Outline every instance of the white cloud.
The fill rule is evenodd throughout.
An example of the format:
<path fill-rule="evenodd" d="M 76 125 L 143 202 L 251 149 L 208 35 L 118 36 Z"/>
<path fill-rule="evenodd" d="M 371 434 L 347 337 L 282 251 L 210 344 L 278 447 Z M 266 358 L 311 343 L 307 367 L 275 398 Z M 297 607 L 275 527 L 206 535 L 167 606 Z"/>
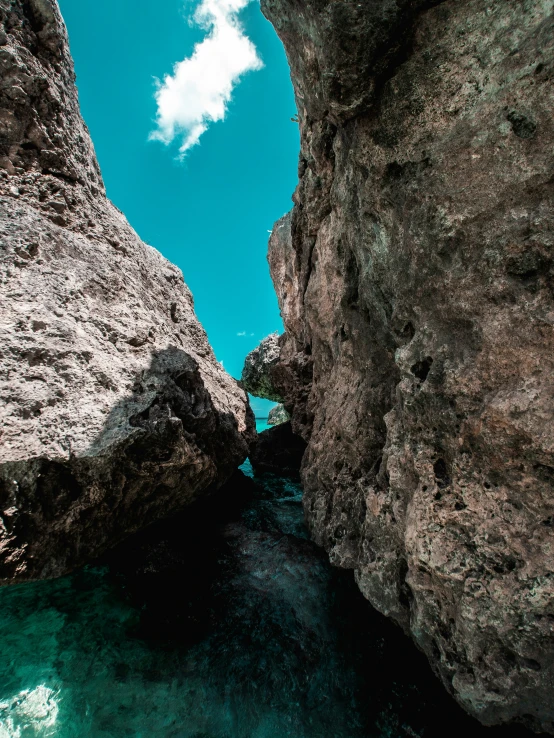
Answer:
<path fill-rule="evenodd" d="M 245 331 L 239 331 L 241 332 L 237 332 L 237 336 L 240 337 L 244 337 L 248 336 L 249 337 L 253 337 L 254 335 L 254 333 L 248 333 Z"/>
<path fill-rule="evenodd" d="M 176 64 L 172 75 L 167 75 L 159 85 L 155 96 L 158 107 L 157 116 L 157 129 L 151 134 L 151 138 L 169 144 L 177 137 L 183 137 L 179 152 L 183 157 L 189 149 L 198 143 L 201 136 L 212 122 L 223 120 L 235 86 L 247 71 L 261 69 L 263 64 L 258 55 L 255 46 L 245 34 L 237 15 L 252 0 L 202 0 L 195 11 L 193 21 L 206 30 L 207 34 L 203 41 L 196 44 L 191 56 Z"/>

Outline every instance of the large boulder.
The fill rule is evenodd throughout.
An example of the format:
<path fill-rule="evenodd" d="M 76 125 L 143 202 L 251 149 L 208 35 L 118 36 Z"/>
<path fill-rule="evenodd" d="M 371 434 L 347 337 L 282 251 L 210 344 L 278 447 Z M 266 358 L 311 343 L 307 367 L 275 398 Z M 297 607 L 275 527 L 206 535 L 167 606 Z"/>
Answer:
<path fill-rule="evenodd" d="M 269 472 L 281 476 L 293 478 L 298 478 L 304 453 L 306 448 L 306 442 L 299 436 L 293 433 L 290 422 L 285 422 L 268 429 L 258 434 L 256 441 L 251 447 L 249 457 L 255 472 Z"/>
<path fill-rule="evenodd" d="M 202 492 L 221 486 L 247 454 L 255 426 L 245 393 L 217 362 L 194 312 L 192 297 L 178 269 L 138 238 L 123 216 L 107 199 L 88 132 L 81 118 L 65 28 L 54 0 L 0 0 L 0 235 L 3 255 L 0 270 L 1 333 L 0 418 L 0 579 L 2 583 L 60 575 L 94 557 L 126 535 L 186 505 Z"/>
<path fill-rule="evenodd" d="M 268 425 L 273 426 L 279 425 L 290 421 L 290 417 L 285 408 L 283 404 L 278 404 L 271 409 L 268 415 L 267 422 Z"/>
<path fill-rule="evenodd" d="M 300 177 L 292 213 L 277 223 L 271 236 L 269 260 L 286 330 L 271 378 L 292 416 L 292 427 L 309 442 L 302 466 L 305 512 L 312 533 L 336 565 L 353 568 L 361 591 L 380 611 L 395 619 L 417 641 L 446 687 L 467 710 L 487 725 L 521 719 L 533 729 L 554 732 L 554 337 L 554 186 L 554 18 L 552 1 L 459 0 L 262 0 L 262 7 L 284 42 L 295 88 L 301 132 Z"/>
<path fill-rule="evenodd" d="M 246 391 L 257 397 L 280 403 L 282 399 L 275 386 L 272 376 L 272 368 L 278 363 L 280 350 L 278 333 L 274 333 L 264 338 L 256 348 L 246 356 L 241 378 L 241 384 Z"/>

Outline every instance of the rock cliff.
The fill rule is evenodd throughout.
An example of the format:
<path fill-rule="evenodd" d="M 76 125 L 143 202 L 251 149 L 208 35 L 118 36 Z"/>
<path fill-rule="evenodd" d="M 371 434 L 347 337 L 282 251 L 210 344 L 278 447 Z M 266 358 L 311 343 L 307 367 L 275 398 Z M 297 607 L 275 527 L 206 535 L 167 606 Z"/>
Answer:
<path fill-rule="evenodd" d="M 311 531 L 336 565 L 354 569 L 359 588 L 377 609 L 395 619 L 415 639 L 452 695 L 485 725 L 519 720 L 538 731 L 554 732 L 554 227 L 554 3 L 550 0 L 465 0 L 375 0 L 363 3 L 351 0 L 262 0 L 262 7 L 285 45 L 296 94 L 301 132 L 299 179 L 292 212 L 276 224 L 270 240 L 269 261 L 286 329 L 272 377 L 298 432 L 308 441 L 302 472 L 305 510 Z"/>
<path fill-rule="evenodd" d="M 138 238 L 123 216 L 107 199 L 89 135 L 81 118 L 65 28 L 54 0 L 0 0 L 0 237 L 1 241 L 0 510 L 0 582 L 57 576 L 90 559 L 131 532 L 185 505 L 206 489 L 220 486 L 246 457 L 255 427 L 246 394 L 220 367 L 194 314 L 193 300 L 179 270 Z"/>

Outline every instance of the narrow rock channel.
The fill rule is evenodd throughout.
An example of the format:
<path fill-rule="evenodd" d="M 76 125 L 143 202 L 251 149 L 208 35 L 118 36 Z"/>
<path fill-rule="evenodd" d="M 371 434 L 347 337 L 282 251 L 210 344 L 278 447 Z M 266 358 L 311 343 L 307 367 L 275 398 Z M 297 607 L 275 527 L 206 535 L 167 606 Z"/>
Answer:
<path fill-rule="evenodd" d="M 375 612 L 360 594 L 350 573 L 332 568 L 324 552 L 309 540 L 303 520 L 300 486 L 270 474 L 255 476 L 248 462 L 217 495 L 195 504 L 181 515 L 155 525 L 128 540 L 102 560 L 61 579 L 13 586 L 0 590 L 0 738 L 120 738 L 281 738 L 367 738 L 467 734 L 500 738 L 527 735 L 514 729 L 484 729 L 460 709 L 432 676 L 427 661 L 395 625 Z"/>

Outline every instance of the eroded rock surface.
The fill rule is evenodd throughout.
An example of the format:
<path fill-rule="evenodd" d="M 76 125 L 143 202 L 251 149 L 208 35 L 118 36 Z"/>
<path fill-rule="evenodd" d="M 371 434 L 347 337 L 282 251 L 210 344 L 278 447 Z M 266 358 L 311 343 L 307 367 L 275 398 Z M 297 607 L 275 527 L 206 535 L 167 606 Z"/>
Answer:
<path fill-rule="evenodd" d="M 554 147 L 554 5 L 552 0 L 438 1 L 263 0 L 262 7 L 285 44 L 295 86 L 301 129 L 300 179 L 292 213 L 277 223 L 270 239 L 269 261 L 286 329 L 272 377 L 292 417 L 293 428 L 309 442 L 303 465 L 306 515 L 313 535 L 337 565 L 354 569 L 360 589 L 379 610 L 398 621 L 424 651 L 446 687 L 467 710 L 488 725 L 519 719 L 536 730 L 554 732 L 554 302 L 553 217 Z"/>
<path fill-rule="evenodd" d="M 246 357 L 241 377 L 241 383 L 245 390 L 257 397 L 280 403 L 282 399 L 275 386 L 272 376 L 272 369 L 278 362 L 280 350 L 278 333 L 274 333 L 263 339 L 258 346 L 251 352 Z"/>
<path fill-rule="evenodd" d="M 1 240 L 0 513 L 0 582 L 57 576 L 85 562 L 131 532 L 185 505 L 206 489 L 220 486 L 245 457 L 253 435 L 253 420 L 244 391 L 223 370 L 214 357 L 205 334 L 194 313 L 193 300 L 179 270 L 139 239 L 120 212 L 107 200 L 89 134 L 81 118 L 65 29 L 56 4 L 48 0 L 0 0 L 0 236 Z"/>

